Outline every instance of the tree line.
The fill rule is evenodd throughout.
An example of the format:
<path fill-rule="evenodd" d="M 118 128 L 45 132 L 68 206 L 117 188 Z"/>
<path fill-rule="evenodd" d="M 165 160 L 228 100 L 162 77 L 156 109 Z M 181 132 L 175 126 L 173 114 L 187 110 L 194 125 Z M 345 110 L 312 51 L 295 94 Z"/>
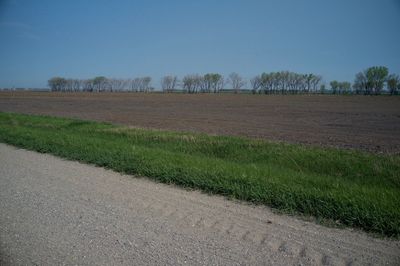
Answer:
<path fill-rule="evenodd" d="M 52 91 L 69 92 L 77 92 L 81 91 L 86 92 L 114 92 L 123 91 L 144 92 L 148 92 L 154 89 L 150 85 L 151 81 L 151 77 L 142 77 L 131 79 L 125 79 L 107 78 L 103 76 L 99 76 L 91 79 L 75 79 L 59 77 L 54 77 L 48 80 L 48 85 Z"/>
<path fill-rule="evenodd" d="M 400 90 L 400 77 L 396 74 L 389 74 L 388 68 L 383 66 L 375 66 L 367 68 L 363 71 L 356 74 L 355 79 L 353 84 L 345 81 L 341 82 L 335 80 L 330 82 L 331 90 L 332 94 L 354 94 L 375 95 L 379 95 L 383 93 L 385 88 L 387 93 L 391 95 L 395 95 L 399 94 Z"/>
<path fill-rule="evenodd" d="M 375 95 L 382 94 L 385 90 L 392 95 L 400 93 L 400 80 L 398 75 L 394 74 L 389 74 L 388 68 L 381 66 L 373 66 L 361 72 L 357 73 L 353 84 L 346 81 L 338 81 L 334 80 L 330 82 L 330 89 L 327 89 L 323 81 L 322 76 L 310 73 L 304 74 L 286 71 L 263 73 L 255 76 L 248 81 L 237 73 L 231 73 L 226 79 L 223 75 L 216 73 L 208 73 L 204 75 L 194 74 L 189 74 L 180 79 L 175 75 L 168 75 L 161 78 L 160 82 L 161 90 L 166 93 L 176 92 L 195 93 L 219 93 L 222 91 L 231 91 L 235 93 L 246 91 L 255 94 L 297 94 L 320 93 L 343 94 L 358 94 Z M 51 91 L 72 92 L 120 92 L 124 91 L 139 92 L 150 92 L 155 90 L 151 85 L 152 78 L 148 76 L 129 79 L 125 79 L 107 78 L 103 76 L 99 76 L 91 79 L 69 79 L 61 77 L 54 77 L 47 81 Z"/>
<path fill-rule="evenodd" d="M 162 77 L 160 83 L 162 91 L 167 93 L 179 91 L 190 93 L 218 93 L 224 90 L 229 90 L 238 93 L 245 90 L 249 90 L 247 86 L 248 82 L 243 77 L 237 73 L 233 72 L 226 79 L 223 75 L 216 73 L 208 73 L 204 75 L 194 74 L 185 75 L 180 81 L 176 75 L 169 75 Z M 114 92 L 121 91 L 144 92 L 149 92 L 155 89 L 150 85 L 152 80 L 151 77 L 142 77 L 131 79 L 123 79 L 107 78 L 103 76 L 99 76 L 91 79 L 75 79 L 59 77 L 54 77 L 48 80 L 48 85 L 52 91 L 71 92 L 77 92 L 81 91 L 88 92 Z M 295 93 L 318 92 L 322 76 L 311 74 L 301 74 L 285 71 L 279 72 L 263 73 L 250 79 L 251 93 L 258 93 L 273 94 L 284 93 Z"/>
<path fill-rule="evenodd" d="M 280 71 L 282 72 L 261 73 L 263 74 L 253 77 L 250 81 L 251 85 L 251 89 L 253 93 L 277 94 L 286 94 L 309 93 L 315 93 L 320 91 L 320 84 L 323 78 L 319 75 L 309 74 L 300 74 L 292 72 L 286 71 Z"/>

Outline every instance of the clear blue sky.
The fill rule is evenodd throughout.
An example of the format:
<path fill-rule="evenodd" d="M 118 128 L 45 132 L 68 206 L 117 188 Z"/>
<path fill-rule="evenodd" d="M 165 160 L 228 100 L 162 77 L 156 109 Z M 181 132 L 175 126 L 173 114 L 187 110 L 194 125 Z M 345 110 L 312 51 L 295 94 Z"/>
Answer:
<path fill-rule="evenodd" d="M 0 0 L 0 87 L 46 87 L 49 77 L 60 76 L 75 78 L 87 78 L 99 75 L 124 78 L 148 75 L 153 77 L 153 86 L 159 87 L 159 78 L 166 74 L 175 74 L 181 77 L 186 74 L 216 72 L 226 75 L 234 71 L 248 78 L 265 71 L 286 70 L 322 74 L 326 83 L 333 79 L 353 81 L 355 73 L 373 65 L 386 65 L 391 72 L 400 73 L 400 0 L 266 0 L 262 1 L 244 0 L 158 0 L 129 1 L 75 0 L 62 1 L 54 0 L 27 1 L 19 0 Z"/>

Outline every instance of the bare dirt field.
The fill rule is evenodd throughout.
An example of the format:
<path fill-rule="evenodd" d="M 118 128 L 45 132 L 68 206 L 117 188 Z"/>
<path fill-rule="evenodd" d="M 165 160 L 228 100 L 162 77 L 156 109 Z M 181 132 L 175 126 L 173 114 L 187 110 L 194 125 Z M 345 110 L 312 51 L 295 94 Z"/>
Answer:
<path fill-rule="evenodd" d="M 139 127 L 173 130 L 202 132 L 221 135 L 235 135 L 306 144 L 352 148 L 375 152 L 400 153 L 400 97 L 376 96 L 286 95 L 246 95 L 224 94 L 215 95 L 205 94 L 198 95 L 174 94 L 94 93 L 55 93 L 33 92 L 1 92 L 0 97 L 0 111 L 51 115 L 103 121 Z"/>

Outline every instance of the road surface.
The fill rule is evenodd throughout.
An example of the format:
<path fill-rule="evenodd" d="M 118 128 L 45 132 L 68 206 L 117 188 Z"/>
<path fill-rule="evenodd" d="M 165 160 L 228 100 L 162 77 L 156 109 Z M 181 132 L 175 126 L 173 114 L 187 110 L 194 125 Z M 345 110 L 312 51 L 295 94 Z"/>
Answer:
<path fill-rule="evenodd" d="M 374 238 L 363 233 L 348 229 L 328 228 L 288 216 L 275 214 L 269 208 L 230 201 L 218 196 L 209 196 L 196 191 L 188 191 L 171 185 L 159 184 L 147 179 L 118 174 L 112 171 L 75 162 L 68 161 L 48 155 L 19 149 L 0 143 L 0 265 L 283 265 L 400 265 L 400 241 L 391 241 Z"/>

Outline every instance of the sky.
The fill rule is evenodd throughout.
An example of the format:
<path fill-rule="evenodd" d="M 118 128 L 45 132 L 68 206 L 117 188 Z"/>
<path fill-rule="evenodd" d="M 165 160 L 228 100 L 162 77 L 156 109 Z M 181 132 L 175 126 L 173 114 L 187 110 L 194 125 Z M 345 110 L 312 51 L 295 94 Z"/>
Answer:
<path fill-rule="evenodd" d="M 390 72 L 400 74 L 400 0 L 187 0 L 108 1 L 104 0 L 0 0 L 0 87 L 46 87 L 48 79 L 54 76 L 61 76 L 69 78 L 89 78 L 97 76 L 120 78 L 131 78 L 148 75 L 153 78 L 152 85 L 157 88 L 162 76 L 172 74 L 181 78 L 186 74 L 217 72 L 226 76 L 233 71 L 248 79 L 263 72 L 287 70 L 302 73 L 320 74 L 328 85 L 330 80 L 353 81 L 356 73 L 375 65 L 387 66 Z"/>

